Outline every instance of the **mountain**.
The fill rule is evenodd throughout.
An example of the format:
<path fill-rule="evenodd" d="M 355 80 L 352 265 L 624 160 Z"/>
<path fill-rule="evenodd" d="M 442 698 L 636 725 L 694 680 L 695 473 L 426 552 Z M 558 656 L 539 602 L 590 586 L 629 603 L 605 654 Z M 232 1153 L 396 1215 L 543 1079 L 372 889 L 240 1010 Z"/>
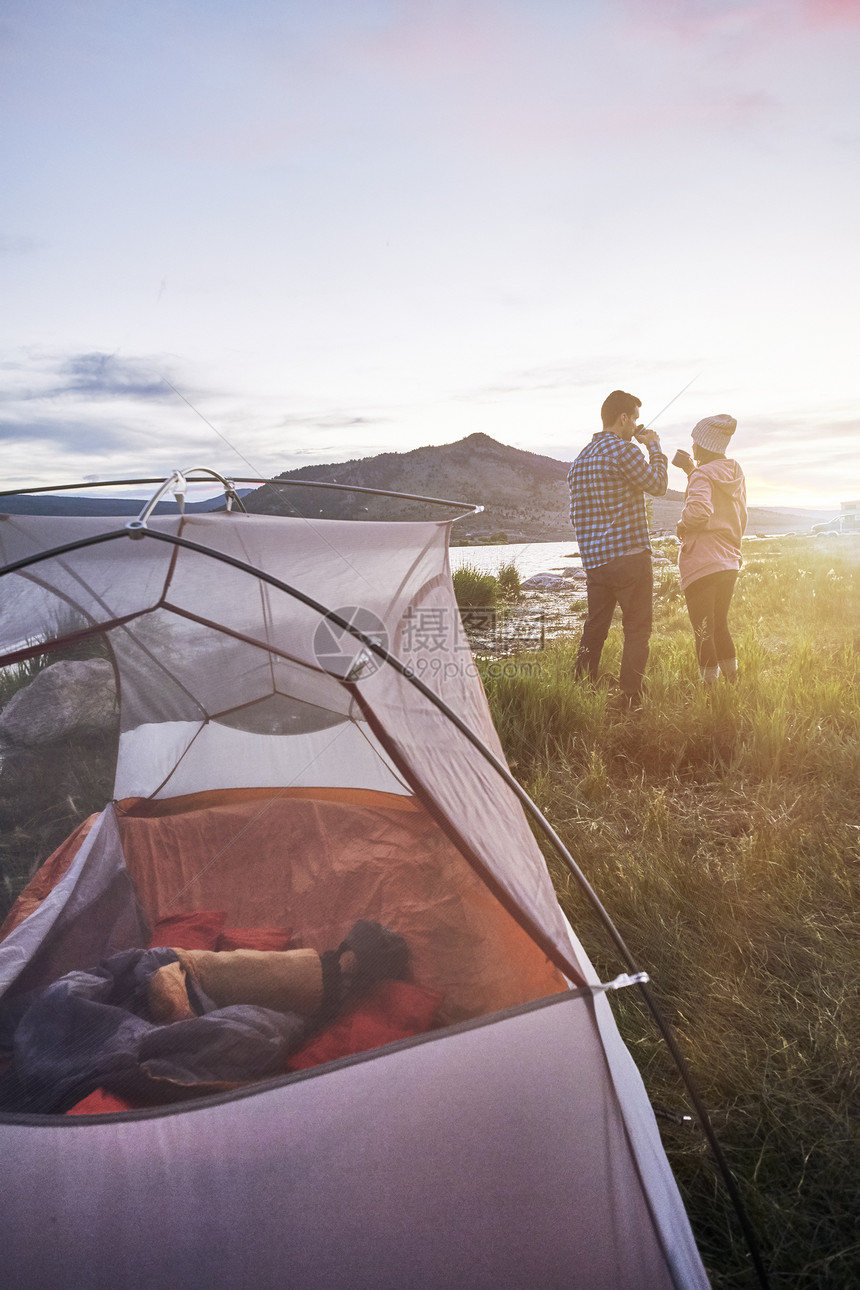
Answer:
<path fill-rule="evenodd" d="M 455 540 L 469 535 L 486 538 L 495 533 L 505 532 L 510 540 L 567 540 L 571 535 L 568 515 L 567 462 L 503 445 L 482 433 L 475 433 L 452 444 L 423 447 L 403 453 L 388 453 L 338 464 L 307 466 L 280 474 L 277 479 L 293 481 L 320 480 L 341 485 L 385 489 L 439 498 L 456 499 L 484 506 L 483 513 L 465 518 L 454 528 Z M 426 519 L 432 515 L 447 518 L 457 514 L 457 510 L 353 494 L 292 486 L 282 489 L 266 486 L 244 500 L 247 509 L 260 512 L 395 519 Z"/>
<path fill-rule="evenodd" d="M 453 530 L 453 540 L 488 539 L 493 533 L 505 533 L 509 541 L 564 541 L 572 536 L 568 518 L 569 495 L 566 481 L 570 463 L 504 445 L 482 433 L 475 433 L 451 444 L 423 447 L 403 453 L 386 453 L 341 463 L 306 466 L 279 474 L 278 480 L 292 481 L 288 487 L 264 486 L 244 498 L 247 510 L 259 513 L 378 519 L 425 519 L 433 515 L 449 517 L 457 511 L 349 492 L 299 487 L 303 481 L 323 481 L 344 486 L 384 489 L 439 498 L 458 499 L 483 505 L 483 513 L 463 519 Z M 747 533 L 786 533 L 810 528 L 813 523 L 833 517 L 835 512 L 751 508 Z M 684 493 L 670 488 L 663 498 L 652 498 L 652 523 L 655 531 L 674 531 L 683 503 Z"/>
<path fill-rule="evenodd" d="M 410 502 L 350 491 L 356 488 L 378 489 L 463 502 L 461 514 L 473 503 L 484 506 L 482 514 L 465 516 L 453 529 L 453 542 L 489 540 L 494 534 L 506 534 L 509 541 L 566 541 L 572 537 L 568 516 L 567 462 L 501 444 L 483 433 L 475 433 L 452 444 L 421 447 L 404 453 L 390 452 L 340 463 L 311 465 L 284 472 L 276 478 L 289 483 L 285 488 L 271 485 L 241 490 L 245 507 L 251 512 L 316 517 L 374 519 L 406 519 L 449 518 L 458 514 L 458 507 L 433 506 L 424 501 Z M 0 513 L 136 515 L 144 503 L 128 498 L 85 497 L 59 493 L 0 498 Z M 836 511 L 751 508 L 747 532 L 779 534 L 810 529 L 812 525 L 834 518 Z M 652 526 L 655 532 L 673 532 L 682 508 L 683 493 L 671 488 L 663 498 L 652 498 Z M 187 511 L 223 510 L 224 496 L 186 504 Z M 301 486 L 314 481 L 343 485 L 344 491 Z M 158 514 L 176 513 L 173 501 L 159 503 Z"/>

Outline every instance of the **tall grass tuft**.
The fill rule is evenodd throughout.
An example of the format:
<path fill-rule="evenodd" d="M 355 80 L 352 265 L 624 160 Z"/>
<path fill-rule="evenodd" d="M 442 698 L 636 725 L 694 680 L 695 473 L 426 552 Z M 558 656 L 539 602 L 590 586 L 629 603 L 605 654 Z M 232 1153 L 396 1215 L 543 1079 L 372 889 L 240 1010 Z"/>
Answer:
<path fill-rule="evenodd" d="M 52 661 L 49 655 L 38 655 L 26 661 L 0 669 L 0 709 L 2 709 L 19 690 L 31 682 L 38 673 Z"/>
<path fill-rule="evenodd" d="M 498 582 L 493 574 L 484 572 L 469 563 L 465 563 L 453 573 L 453 580 L 455 596 L 458 606 L 468 608 L 489 608 L 496 605 L 498 596 Z"/>
<path fill-rule="evenodd" d="M 514 603 L 518 602 L 522 596 L 520 574 L 515 564 L 510 562 L 500 565 L 496 576 L 499 598 L 505 602 Z"/>
<path fill-rule="evenodd" d="M 732 617 L 740 664 L 739 683 L 705 691 L 699 684 L 691 633 L 671 597 L 657 597 L 647 699 L 640 713 L 620 713 L 611 703 L 611 686 L 573 682 L 576 639 L 566 639 L 502 672 L 487 672 L 486 689 L 498 729 L 519 777 L 548 816 L 597 890 L 639 963 L 646 968 L 710 1110 L 763 1246 L 773 1285 L 807 1290 L 860 1284 L 855 1198 L 860 1193 L 858 952 L 860 915 L 860 538 L 752 542 L 747 566 L 740 576 Z M 740 1290 L 755 1284 L 737 1227 L 698 1130 L 674 1119 L 690 1109 L 670 1059 L 633 991 L 624 991 L 615 1003 L 619 1023 L 660 1115 L 661 1131 L 716 1290 Z M 620 970 L 617 955 L 559 861 L 547 854 L 560 899 L 604 979 Z M 615 627 L 602 660 L 607 674 L 617 673 L 621 632 Z"/>

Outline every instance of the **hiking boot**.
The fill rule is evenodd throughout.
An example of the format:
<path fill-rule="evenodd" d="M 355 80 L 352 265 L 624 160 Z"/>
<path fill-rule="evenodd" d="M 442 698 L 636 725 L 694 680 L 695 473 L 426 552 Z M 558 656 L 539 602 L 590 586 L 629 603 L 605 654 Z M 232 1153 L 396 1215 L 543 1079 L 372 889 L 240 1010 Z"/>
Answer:
<path fill-rule="evenodd" d="M 383 979 L 406 979 L 409 967 L 409 949 L 403 937 L 378 923 L 359 919 L 337 950 L 340 957 L 350 953 L 354 956 L 355 964 L 350 974 L 356 987 L 363 989 Z"/>
<path fill-rule="evenodd" d="M 378 923 L 359 919 L 336 950 L 325 951 L 321 956 L 323 980 L 323 998 L 322 1015 L 328 1018 L 353 999 L 384 979 L 406 979 L 409 973 L 409 949 L 403 937 Z"/>

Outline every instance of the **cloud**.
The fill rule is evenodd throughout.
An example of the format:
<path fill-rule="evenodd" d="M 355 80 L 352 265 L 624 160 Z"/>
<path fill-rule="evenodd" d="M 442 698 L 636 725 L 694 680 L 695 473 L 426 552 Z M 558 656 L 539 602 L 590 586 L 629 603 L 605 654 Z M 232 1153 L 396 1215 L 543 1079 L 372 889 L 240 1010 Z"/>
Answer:
<path fill-rule="evenodd" d="M 806 417 L 791 419 L 756 419 L 739 423 L 738 440 L 742 431 L 750 444 L 746 454 L 757 461 L 778 453 L 784 457 L 788 449 L 794 454 L 794 459 L 818 458 L 826 453 L 828 444 L 832 444 L 841 452 L 843 441 L 850 446 L 847 450 L 849 458 L 853 457 L 853 474 L 857 474 L 859 454 L 856 446 L 860 440 L 860 419 L 824 419 L 820 416 L 811 413 Z"/>
<path fill-rule="evenodd" d="M 92 456 L 126 450 L 135 434 L 125 427 L 117 428 L 102 426 L 86 421 L 34 419 L 30 420 L 0 420 L 0 443 L 12 447 L 51 447 L 73 456 Z"/>
<path fill-rule="evenodd" d="M 361 77 L 372 71 L 378 101 L 395 107 L 391 120 L 404 122 L 410 132 L 449 135 L 458 151 L 480 143 L 484 156 L 516 157 L 520 164 L 538 167 L 560 153 L 581 155 L 609 145 L 626 148 L 639 139 L 714 131 L 731 135 L 779 122 L 784 111 L 782 90 L 762 88 L 756 68 L 747 71 L 746 56 L 767 52 L 775 34 L 797 31 L 800 0 L 631 0 L 537 7 L 518 0 L 475 1 L 470 5 L 444 0 L 433 6 L 393 4 L 385 22 L 351 40 L 341 53 L 344 75 Z"/>
<path fill-rule="evenodd" d="M 580 363 L 539 366 L 511 373 L 508 379 L 465 392 L 457 397 L 466 401 L 479 401 L 505 395 L 518 395 L 550 390 L 569 391 L 573 390 L 604 391 L 603 398 L 612 388 L 634 388 L 634 392 L 651 384 L 654 377 L 671 386 L 670 374 L 683 387 L 690 378 L 682 379 L 682 374 L 696 371 L 697 359 L 644 360 L 640 358 L 606 357 L 586 360 Z"/>
<path fill-rule="evenodd" d="M 736 41 L 744 41 L 765 26 L 775 27 L 781 14 L 787 16 L 798 0 L 735 0 L 734 4 L 722 0 L 649 0 L 645 6 L 638 0 L 621 0 L 621 6 L 638 27 L 646 27 L 672 35 L 686 42 L 697 43 L 717 35 Z"/>
<path fill-rule="evenodd" d="M 775 34 L 800 28 L 851 27 L 860 25 L 860 0 L 734 0 L 733 4 L 724 0 L 649 0 L 646 5 L 639 0 L 619 0 L 635 25 L 662 31 L 690 44 L 718 40 L 735 47 L 760 46 Z"/>
<path fill-rule="evenodd" d="M 860 26 L 860 0 L 802 0 L 801 10 L 803 17 L 808 25 L 813 27 Z"/>
<path fill-rule="evenodd" d="M 12 256 L 28 254 L 43 248 L 47 243 L 26 235 L 0 234 L 0 256 Z"/>
<path fill-rule="evenodd" d="M 740 422 L 732 450 L 746 472 L 749 497 L 761 498 L 766 492 L 770 501 L 762 504 L 774 506 L 779 498 L 794 498 L 797 504 L 810 504 L 803 499 L 814 493 L 819 500 L 830 498 L 828 505 L 835 505 L 838 499 L 852 496 L 852 481 L 858 478 L 858 455 L 857 444 L 860 439 L 860 420 L 845 418 L 828 418 L 811 415 L 785 419 L 752 418 Z"/>
<path fill-rule="evenodd" d="M 138 360 L 121 359 L 114 355 L 97 352 L 74 355 L 66 361 L 60 369 L 59 375 L 71 377 L 69 382 L 50 392 L 52 396 L 70 395 L 81 398 L 128 398 L 163 401 L 174 397 L 173 393 L 157 373 L 147 364 Z"/>
<path fill-rule="evenodd" d="M 278 423 L 278 428 L 289 428 L 296 427 L 325 430 L 346 429 L 358 426 L 365 426 L 384 423 L 388 418 L 338 413 L 328 414 L 288 415 L 280 419 Z"/>
<path fill-rule="evenodd" d="M 163 356 L 125 358 L 97 351 L 63 354 L 27 348 L 22 357 L 0 359 L 0 370 L 9 373 L 0 396 L 0 403 L 9 404 L 39 400 L 68 398 L 78 402 L 86 402 L 119 399 L 148 402 L 166 402 L 176 397 L 166 382 L 171 367 Z"/>
<path fill-rule="evenodd" d="M 31 349 L 0 359 L 4 377 L 0 405 L 0 437 L 6 477 L 45 478 L 86 469 L 84 462 L 115 475 L 151 469 L 157 473 L 186 454 L 189 458 L 214 447 L 213 432 L 195 419 L 157 374 L 168 366 L 163 358 L 123 357 L 96 351 L 61 353 Z M 154 404 L 158 407 L 157 421 L 153 414 Z"/>
<path fill-rule="evenodd" d="M 291 448 L 288 455 L 290 460 L 304 458 L 312 458 L 316 460 L 320 458 L 327 459 L 338 450 L 333 446 L 327 445 L 323 445 L 312 448 Z"/>

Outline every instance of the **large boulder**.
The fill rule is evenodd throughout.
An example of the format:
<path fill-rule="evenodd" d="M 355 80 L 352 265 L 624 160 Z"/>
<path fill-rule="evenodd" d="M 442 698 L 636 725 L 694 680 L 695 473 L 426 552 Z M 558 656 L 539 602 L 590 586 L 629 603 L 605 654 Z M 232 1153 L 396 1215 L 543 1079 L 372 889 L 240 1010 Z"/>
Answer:
<path fill-rule="evenodd" d="M 113 666 L 104 658 L 82 661 L 60 661 L 38 673 L 32 682 L 15 694 L 0 714 L 0 742 L 19 747 L 31 747 L 51 744 L 72 736 L 91 736 L 105 733 L 115 728 L 118 714 Z"/>
<path fill-rule="evenodd" d="M 522 590 L 541 589 L 562 589 L 565 585 L 565 580 L 562 576 L 549 572 L 539 572 L 520 584 Z"/>

